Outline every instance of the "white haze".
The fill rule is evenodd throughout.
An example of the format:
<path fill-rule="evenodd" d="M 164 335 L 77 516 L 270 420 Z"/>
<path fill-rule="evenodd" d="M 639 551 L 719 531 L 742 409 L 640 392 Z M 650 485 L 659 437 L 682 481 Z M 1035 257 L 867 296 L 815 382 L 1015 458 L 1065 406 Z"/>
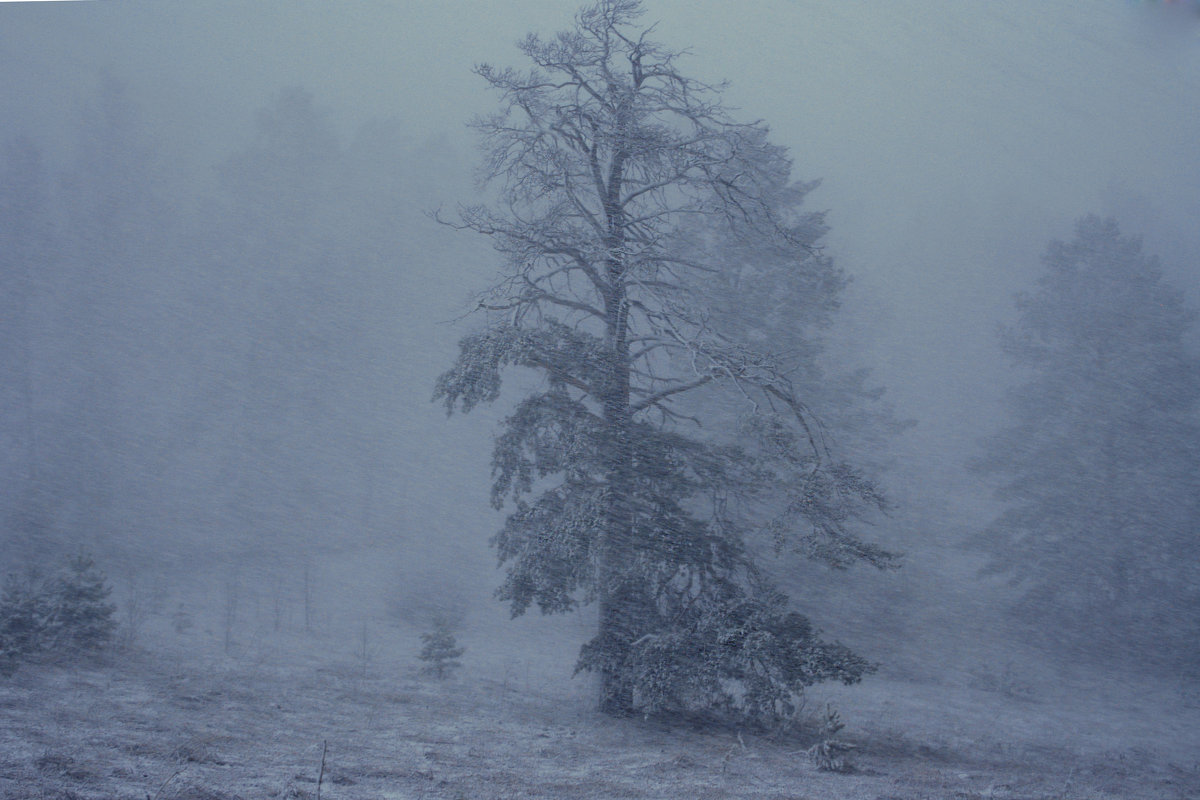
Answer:
<path fill-rule="evenodd" d="M 731 81 L 727 99 L 748 118 L 764 118 L 796 158 L 798 177 L 824 179 L 815 202 L 830 210 L 836 254 L 855 279 L 863 318 L 889 317 L 867 332 L 873 365 L 904 413 L 920 421 L 923 444 L 943 446 L 979 435 L 979 404 L 991 411 L 996 397 L 994 324 L 1008 313 L 1012 292 L 1028 284 L 1046 240 L 1067 235 L 1072 221 L 1088 211 L 1121 212 L 1166 260 L 1169 276 L 1197 298 L 1200 279 L 1185 257 L 1196 250 L 1200 162 L 1194 153 L 1200 123 L 1200 47 L 1188 9 L 1129 2 L 886 3 L 763 0 L 746 6 L 717 2 L 662 2 L 652 5 L 646 21 L 661 20 L 662 37 L 695 53 L 688 66 L 702 77 Z M 530 30 L 550 32 L 570 24 L 570 9 L 559 2 L 354 4 L 350 8 L 317 2 L 261 4 L 191 3 L 10 4 L 3 9 L 5 81 L 0 96 L 7 131 L 34 133 L 62 158 L 80 104 L 89 100 L 100 68 L 128 83 L 148 122 L 177 159 L 202 176 L 211 163 L 251 133 L 254 111 L 282 86 L 307 87 L 347 133 L 370 118 L 396 118 L 412 141 L 447 140 L 459 159 L 438 202 L 461 202 L 474 150 L 463 122 L 491 108 L 491 100 L 470 70 L 475 63 L 515 63 L 514 42 Z"/>
<path fill-rule="evenodd" d="M 321 218 L 331 231 L 368 237 L 374 266 L 359 277 L 370 300 L 356 309 L 353 296 L 329 325 L 361 334 L 364 357 L 345 385 L 367 387 L 344 424 L 365 442 L 360 450 L 308 443 L 281 472 L 287 493 L 249 502 L 270 535 L 234 505 L 224 457 L 194 442 L 222 442 L 224 417 L 208 415 L 186 449 L 152 460 L 127 441 L 115 443 L 126 504 L 120 533 L 81 533 L 79 543 L 176 577 L 195 603 L 216 602 L 217 584 L 189 573 L 291 580 L 305 564 L 321 575 L 325 622 L 332 627 L 385 618 L 388 601 L 452 590 L 471 605 L 472 642 L 498 664 L 522 657 L 548 677 L 567 682 L 576 644 L 587 621 L 526 619 L 512 623 L 488 595 L 498 579 L 487 541 L 502 520 L 487 504 L 491 436 L 502 406 L 450 419 L 429 399 L 435 377 L 451 363 L 473 292 L 486 287 L 497 266 L 487 245 L 433 222 L 424 212 L 474 200 L 475 142 L 465 122 L 495 105 L 471 67 L 481 62 L 521 66 L 514 43 L 530 31 L 548 33 L 571 26 L 573 5 L 556 0 L 332 3 L 312 0 L 212 2 L 0 3 L 0 115 L 5 139 L 24 134 L 41 149 L 52 182 L 71 170 L 105 80 L 123 84 L 156 159 L 160 185 L 184 220 L 202 217 L 222 191 L 216 166 L 255 143 L 255 115 L 291 86 L 309 91 L 348 151 L 395 154 L 396 175 L 363 175 L 373 209 L 354 219 Z M 965 469 L 980 440 L 1004 421 L 1003 392 L 1015 377 L 1002 360 L 995 331 L 1013 318 L 1013 294 L 1032 285 L 1048 240 L 1070 237 L 1074 220 L 1089 212 L 1117 215 L 1126 233 L 1141 234 L 1191 308 L 1200 306 L 1200 28 L 1192 5 L 1124 2 L 781 0 L 651 0 L 645 19 L 666 43 L 691 50 L 683 70 L 730 85 L 724 97 L 745 119 L 764 119 L 795 159 L 795 178 L 823 180 L 811 202 L 829 211 L 829 250 L 854 279 L 832 339 L 836 351 L 869 368 L 902 418 L 916 421 L 893 445 L 895 469 L 885 479 L 899 506 L 878 535 L 908 556 L 903 575 L 862 576 L 864 609 L 851 588 L 805 605 L 839 635 L 871 639 L 861 622 L 890 591 L 969 604 L 980 592 L 962 539 L 995 512 L 990 489 Z M 185 318 L 170 324 L 214 337 L 212 356 L 178 368 L 179 381 L 122 373 L 123 426 L 141 414 L 164 435 L 191 409 L 188 395 L 229 380 L 222 350 L 268 334 L 221 329 L 221 321 Z M 254 300 L 191 271 L 229 242 L 195 240 L 193 265 L 142 266 L 170 314 L 187 316 L 190 296 L 238 298 L 237 324 L 258 318 Z M 991 646 L 971 605 L 960 616 L 916 601 L 907 633 L 960 666 Z M 41 371 L 44 403 L 58 409 L 77 365 L 66 356 Z M 21 508 L 20 457 L 9 453 L 0 480 L 0 514 L 13 519 Z M 119 341 L 92 342 L 96 359 L 117 364 L 130 355 Z M 327 505 L 310 514 L 301 489 L 319 484 L 328 469 Z M 358 474 L 377 466 L 361 518 L 340 513 L 359 502 Z M 215 510 L 195 487 L 227 488 Z M 211 539 L 215 562 L 192 569 Z M 38 550 L 13 533 L 11 553 Z M 312 380 L 332 397 L 339 377 Z M 212 407 L 234 409 L 237 386 Z M 395 227 L 387 228 L 382 203 L 394 203 Z M 8 408 L 3 425 L 21 426 L 21 414 Z M 73 321 L 56 317 L 50 328 L 69 333 Z M 67 527 L 84 515 L 77 509 L 55 523 Z"/>

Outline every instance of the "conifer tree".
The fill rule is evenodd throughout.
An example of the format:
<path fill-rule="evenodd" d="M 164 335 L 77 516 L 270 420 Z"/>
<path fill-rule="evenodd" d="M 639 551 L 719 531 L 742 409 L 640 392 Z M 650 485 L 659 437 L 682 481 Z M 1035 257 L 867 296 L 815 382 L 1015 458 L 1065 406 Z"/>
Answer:
<path fill-rule="evenodd" d="M 64 650 L 78 652 L 96 652 L 111 642 L 117 626 L 115 618 L 116 606 L 108 602 L 112 591 L 104 575 L 97 570 L 92 559 L 85 556 L 75 556 L 55 580 L 53 585 L 54 625 L 59 645 Z"/>
<path fill-rule="evenodd" d="M 0 671 L 10 672 L 23 660 L 39 656 L 73 656 L 96 653 L 111 642 L 117 626 L 114 616 L 117 607 L 107 602 L 112 590 L 89 557 L 79 556 L 72 559 L 64 570 L 48 578 L 34 573 L 22 579 L 12 576 L 6 581 L 0 596 Z"/>
<path fill-rule="evenodd" d="M 460 666 L 459 660 L 465 652 L 465 648 L 458 646 L 449 620 L 439 617 L 434 620 L 434 631 L 421 634 L 423 645 L 419 658 L 427 664 L 421 671 L 426 674 L 431 674 L 441 681 Z"/>
<path fill-rule="evenodd" d="M 1078 222 L 1073 240 L 1049 245 L 1036 290 L 1017 296 L 1018 323 L 1004 332 L 1003 345 L 1011 360 L 1029 376 L 1010 393 L 1012 423 L 988 440 L 974 468 L 995 480 L 1005 509 L 977 539 L 990 556 L 989 572 L 1005 576 L 1016 590 L 1018 614 L 1039 624 L 1054 621 L 1054 641 L 1110 655 L 1194 660 L 1200 635 L 1200 538 L 1195 533 L 1200 497 L 1200 361 L 1187 343 L 1197 315 L 1185 307 L 1183 294 L 1165 281 L 1157 259 L 1143 253 L 1140 239 L 1122 235 L 1115 220 L 1089 216 Z"/>
<path fill-rule="evenodd" d="M 808 186 L 791 183 L 788 153 L 770 142 L 765 124 L 736 122 L 722 106 L 719 88 L 686 76 L 679 68 L 680 55 L 634 27 L 642 6 L 632 0 L 603 0 L 580 11 L 575 29 L 546 40 L 531 34 L 519 46 L 533 66 L 528 72 L 483 65 L 476 71 L 501 96 L 501 109 L 475 123 L 484 140 L 484 176 L 497 190 L 497 204 L 466 207 L 456 226 L 490 237 L 504 264 L 499 281 L 479 299 L 483 329 L 462 339 L 457 363 L 438 380 L 435 393 L 452 413 L 499 399 L 502 375 L 516 367 L 534 371 L 542 380 L 507 417 L 493 449 L 493 504 L 511 511 L 493 542 L 507 573 L 499 594 L 517 616 L 535 604 L 545 613 L 568 612 L 590 602 L 598 605 L 599 631 L 582 649 L 576 667 L 600 676 L 600 708 L 610 713 L 713 709 L 756 720 L 791 714 L 803 687 L 832 677 L 852 684 L 871 668 L 867 661 L 821 635 L 759 571 L 748 537 L 760 535 L 838 567 L 860 561 L 888 567 L 894 556 L 856 536 L 853 523 L 884 500 L 862 471 L 838 458 L 794 378 L 797 357 L 724 322 L 731 310 L 713 301 L 715 280 L 735 270 L 769 295 L 781 276 L 802 287 L 810 309 L 833 309 L 845 277 L 820 250 L 823 220 L 801 208 Z M 694 400 L 702 394 L 734 399 L 736 413 Z"/>

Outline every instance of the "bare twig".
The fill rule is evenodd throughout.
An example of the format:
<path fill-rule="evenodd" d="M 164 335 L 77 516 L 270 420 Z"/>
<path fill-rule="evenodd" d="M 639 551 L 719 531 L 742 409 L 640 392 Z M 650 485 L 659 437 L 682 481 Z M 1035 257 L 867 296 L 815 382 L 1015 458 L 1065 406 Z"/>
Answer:
<path fill-rule="evenodd" d="M 160 786 L 152 798 L 148 796 L 148 800 L 159 800 L 164 790 L 169 783 L 185 771 L 186 768 L 175 771 Z"/>
<path fill-rule="evenodd" d="M 323 740 L 322 756 L 316 791 L 316 800 L 320 800 L 321 795 L 321 791 L 326 762 L 327 740 Z"/>

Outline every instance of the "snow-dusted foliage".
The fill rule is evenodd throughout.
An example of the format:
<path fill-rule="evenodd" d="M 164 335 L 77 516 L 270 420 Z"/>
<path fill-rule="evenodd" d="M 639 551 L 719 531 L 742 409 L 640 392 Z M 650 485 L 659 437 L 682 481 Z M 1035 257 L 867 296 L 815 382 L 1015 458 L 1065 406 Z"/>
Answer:
<path fill-rule="evenodd" d="M 93 653 L 110 644 L 117 626 L 114 616 L 117 607 L 107 602 L 112 590 L 91 559 L 80 556 L 71 560 L 67 567 L 50 577 L 28 576 L 22 579 L 10 577 L 0 595 L 0 670 L 11 671 L 23 660 L 40 655 L 75 655 Z"/>
<path fill-rule="evenodd" d="M 1142 253 L 1140 239 L 1122 236 L 1115 221 L 1091 216 L 1079 221 L 1073 241 L 1051 243 L 1036 291 L 1018 296 L 1019 322 L 1003 336 L 1011 361 L 1028 370 L 1028 379 L 1011 393 L 1012 424 L 986 442 L 986 453 L 975 466 L 999 481 L 998 496 L 1008 507 L 978 539 L 992 555 L 990 571 L 1007 576 L 1020 593 L 1018 607 L 1043 625 L 1048 618 L 1058 623 L 1053 636 L 1104 654 L 1152 660 L 1165 654 L 1194 661 L 1200 622 L 1200 542 L 1196 537 L 1197 499 L 1200 495 L 1200 362 L 1186 345 L 1196 314 L 1185 307 L 1182 292 L 1164 282 L 1157 260 Z"/>
<path fill-rule="evenodd" d="M 435 676 L 439 680 L 443 679 L 461 666 L 460 659 L 465 652 L 465 648 L 458 646 L 453 630 L 452 622 L 447 616 L 435 618 L 433 631 L 420 634 L 423 646 L 418 658 L 426 664 L 422 669 L 423 673 Z"/>
<path fill-rule="evenodd" d="M 520 46 L 534 66 L 528 73 L 482 65 L 477 72 L 503 97 L 501 111 L 476 123 L 485 140 L 484 179 L 499 189 L 497 205 L 463 208 L 460 227 L 489 236 L 505 260 L 501 280 L 479 300 L 487 325 L 462 340 L 458 360 L 438 381 L 435 394 L 451 412 L 498 399 L 504 371 L 524 367 L 545 379 L 506 419 L 493 452 L 493 504 L 512 509 L 494 544 L 508 573 L 499 593 L 517 616 L 534 603 L 544 612 L 566 612 L 591 601 L 599 604 L 599 632 L 581 651 L 577 667 L 601 676 L 601 708 L 614 713 L 715 709 L 758 720 L 789 714 L 803 687 L 830 677 L 855 683 L 871 666 L 841 646 L 828 643 L 758 572 L 747 539 L 754 532 L 839 567 L 859 561 L 888 566 L 893 555 L 856 537 L 852 523 L 884 500 L 867 476 L 834 455 L 796 377 L 820 345 L 814 339 L 798 352 L 763 339 L 761 327 L 731 322 L 764 311 L 751 305 L 732 307 L 720 281 L 731 273 L 797 300 L 794 323 L 801 329 L 833 312 L 845 278 L 818 249 L 824 221 L 799 207 L 810 186 L 792 184 L 786 150 L 769 142 L 765 125 L 735 123 L 721 106 L 719 89 L 686 77 L 677 68 L 678 55 L 631 28 L 641 11 L 637 1 L 605 0 L 580 12 L 577 28 L 547 41 L 531 35 Z M 786 327 L 787 309 L 770 309 L 774 327 Z"/>

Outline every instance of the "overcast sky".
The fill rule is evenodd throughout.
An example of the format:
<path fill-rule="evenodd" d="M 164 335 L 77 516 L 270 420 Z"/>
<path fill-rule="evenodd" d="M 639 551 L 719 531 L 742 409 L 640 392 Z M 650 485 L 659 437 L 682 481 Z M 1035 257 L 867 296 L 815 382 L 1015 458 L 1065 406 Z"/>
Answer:
<path fill-rule="evenodd" d="M 1200 305 L 1200 17 L 1193 3 L 1043 0 L 965 3 L 960 0 L 752 0 L 649 0 L 646 23 L 657 22 L 659 39 L 693 52 L 685 68 L 702 78 L 730 80 L 727 98 L 747 118 L 764 118 L 796 159 L 796 178 L 825 180 L 814 201 L 830 211 L 832 251 L 856 278 L 848 316 L 871 364 L 904 414 L 921 422 L 916 442 L 969 444 L 996 407 L 995 327 L 1011 312 L 1011 293 L 1030 284 L 1048 238 L 1070 236 L 1072 221 L 1087 212 L 1121 212 L 1167 260 L 1167 273 Z M 415 142 L 444 138 L 464 154 L 461 174 L 448 176 L 447 187 L 462 186 L 472 158 L 465 120 L 494 106 L 471 69 L 474 63 L 521 64 L 513 43 L 527 32 L 569 28 L 576 4 L 555 0 L 359 2 L 164 2 L 0 4 L 0 113 L 6 135 L 28 130 L 59 159 L 80 104 L 92 97 L 100 68 L 127 82 L 154 127 L 171 138 L 200 171 L 250 136 L 255 112 L 282 86 L 308 87 L 348 131 L 370 117 L 399 117 Z"/>

